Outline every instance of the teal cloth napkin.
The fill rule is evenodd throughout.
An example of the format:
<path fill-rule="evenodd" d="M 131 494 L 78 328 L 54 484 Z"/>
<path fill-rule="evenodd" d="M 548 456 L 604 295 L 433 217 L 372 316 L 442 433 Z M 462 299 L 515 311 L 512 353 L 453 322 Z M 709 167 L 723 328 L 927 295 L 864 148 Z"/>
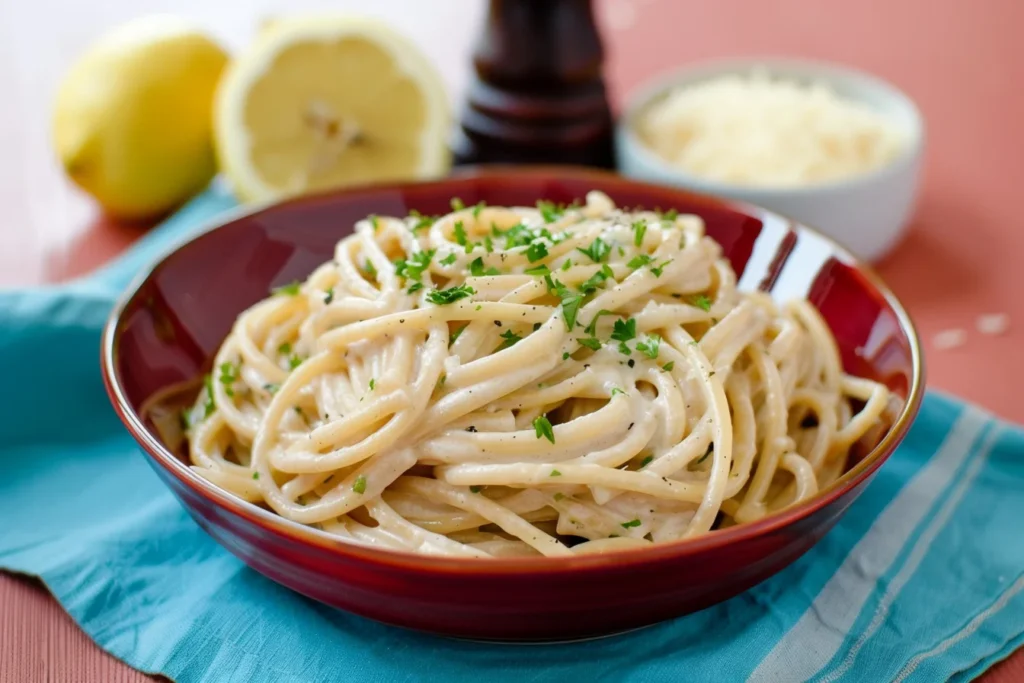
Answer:
<path fill-rule="evenodd" d="M 312 602 L 262 577 L 211 541 L 161 484 L 115 416 L 104 393 L 97 361 L 101 327 L 116 296 L 141 267 L 234 202 L 215 188 L 202 195 L 113 264 L 86 279 L 56 288 L 0 292 L 0 376 L 4 381 L 0 425 L 0 568 L 39 576 L 74 619 L 103 648 L 138 669 L 165 674 L 182 683 L 194 681 L 511 681 L 910 681 L 969 680 L 1022 644 L 1024 637 L 1024 433 L 956 400 L 931 393 L 907 440 L 830 534 L 787 570 L 730 601 L 689 616 L 621 636 L 577 644 L 537 646 L 484 645 L 430 636 L 389 627 Z"/>

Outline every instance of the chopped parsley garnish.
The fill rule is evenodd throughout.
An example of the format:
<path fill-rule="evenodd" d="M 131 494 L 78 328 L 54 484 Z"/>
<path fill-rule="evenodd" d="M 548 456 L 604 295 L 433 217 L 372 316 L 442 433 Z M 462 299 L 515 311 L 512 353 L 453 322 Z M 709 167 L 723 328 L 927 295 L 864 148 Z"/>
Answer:
<path fill-rule="evenodd" d="M 647 228 L 646 221 L 640 220 L 633 223 L 632 227 L 634 234 L 634 242 L 635 246 L 640 247 L 642 244 Z"/>
<path fill-rule="evenodd" d="M 627 266 L 632 269 L 637 269 L 652 262 L 653 258 L 646 254 L 639 254 L 628 261 Z"/>
<path fill-rule="evenodd" d="M 550 477 L 562 476 L 562 474 L 559 470 L 555 469 L 553 469 L 550 473 Z"/>
<path fill-rule="evenodd" d="M 229 362 L 225 362 L 220 365 L 220 371 L 219 380 L 225 387 L 225 391 L 228 396 L 234 396 L 233 384 L 238 380 L 238 368 L 233 364 Z"/>
<path fill-rule="evenodd" d="M 274 383 L 268 383 L 263 385 L 263 389 L 267 391 L 272 394 L 276 393 L 279 389 L 281 385 Z"/>
<path fill-rule="evenodd" d="M 596 328 L 599 318 L 604 315 L 608 314 L 612 314 L 612 311 L 601 309 L 596 313 L 591 321 L 585 329 L 586 333 L 592 336 L 596 335 Z"/>
<path fill-rule="evenodd" d="M 600 270 L 579 286 L 580 291 L 585 294 L 589 294 L 597 290 L 602 283 L 609 279 L 614 279 L 614 273 L 607 264 L 603 264 Z"/>
<path fill-rule="evenodd" d="M 454 197 L 450 199 L 450 204 L 453 211 L 460 211 L 465 209 L 465 203 L 458 197 Z"/>
<path fill-rule="evenodd" d="M 329 304 L 333 301 L 334 297 L 334 287 L 327 289 L 323 300 L 324 304 Z"/>
<path fill-rule="evenodd" d="M 704 294 L 694 296 L 690 299 L 690 303 L 695 306 L 706 312 L 709 312 L 711 308 L 711 300 Z"/>
<path fill-rule="evenodd" d="M 614 322 L 613 331 L 611 335 L 611 339 L 622 342 L 628 341 L 634 339 L 636 335 L 636 321 L 633 317 L 625 320 L 617 320 Z"/>
<path fill-rule="evenodd" d="M 278 353 L 285 355 L 290 354 L 292 349 L 291 344 L 287 342 L 281 344 L 278 348 Z"/>
<path fill-rule="evenodd" d="M 625 355 L 630 356 L 632 351 L 625 341 L 619 343 L 618 348 L 619 352 Z M 634 361 L 631 360 L 629 367 L 633 367 Z"/>
<path fill-rule="evenodd" d="M 627 522 L 621 523 L 622 528 L 628 528 L 637 527 L 641 526 L 641 520 L 637 519 L 634 519 Z"/>
<path fill-rule="evenodd" d="M 292 371 L 293 370 L 303 363 L 303 359 L 296 354 L 291 354 L 288 359 L 289 367 Z"/>
<path fill-rule="evenodd" d="M 292 282 L 272 289 L 271 292 L 274 295 L 279 295 L 294 296 L 299 294 L 301 284 L 297 280 Z"/>
<path fill-rule="evenodd" d="M 259 472 L 255 472 L 255 470 L 252 475 L 252 479 L 254 480 L 258 480 L 259 478 Z"/>
<path fill-rule="evenodd" d="M 482 257 L 477 257 L 470 265 L 470 271 L 471 275 L 476 277 L 485 276 L 500 275 L 501 273 L 497 268 L 493 267 L 485 268 Z"/>
<path fill-rule="evenodd" d="M 492 234 L 496 237 L 503 237 L 505 241 L 505 248 L 509 249 L 520 246 L 525 246 L 534 240 L 534 235 L 526 225 L 520 223 L 510 227 L 504 231 L 498 229 L 496 225 L 492 225 Z"/>
<path fill-rule="evenodd" d="M 459 285 L 443 290 L 432 290 L 426 296 L 428 301 L 436 305 L 445 305 L 453 303 L 461 299 L 469 297 L 477 292 L 468 285 Z"/>
<path fill-rule="evenodd" d="M 535 241 L 530 244 L 526 251 L 526 255 L 529 262 L 532 263 L 542 259 L 548 256 L 548 250 L 546 245 L 540 241 Z"/>
<path fill-rule="evenodd" d="M 454 236 L 457 243 L 461 246 L 465 247 L 468 254 L 471 250 L 471 246 L 468 242 L 466 232 L 462 221 L 457 221 L 454 226 Z"/>
<path fill-rule="evenodd" d="M 411 229 L 413 233 L 415 233 L 422 229 L 430 227 L 436 219 L 435 217 L 420 214 L 417 210 L 412 210 L 409 215 L 417 220 Z"/>
<path fill-rule="evenodd" d="M 214 411 L 216 407 L 213 390 L 212 379 L 208 373 L 204 378 L 204 384 L 206 396 L 204 403 L 204 410 L 203 419 L 208 418 Z"/>
<path fill-rule="evenodd" d="M 708 447 L 705 453 L 701 457 L 701 458 L 697 460 L 695 464 L 700 464 L 705 460 L 713 453 L 714 449 L 714 443 L 712 442 Z"/>
<path fill-rule="evenodd" d="M 593 337 L 589 337 L 587 338 L 582 338 L 576 339 L 580 344 L 585 347 L 595 351 L 599 350 L 601 346 L 601 342 L 597 339 Z"/>
<path fill-rule="evenodd" d="M 406 259 L 400 259 L 395 264 L 396 270 L 396 274 L 401 277 L 414 281 L 419 281 L 423 274 L 429 267 L 436 250 L 427 250 L 417 252 Z"/>
<path fill-rule="evenodd" d="M 650 270 L 656 277 L 660 277 L 665 267 L 671 263 L 673 259 L 669 259 L 661 263 L 656 266 L 651 266 Z"/>
<path fill-rule="evenodd" d="M 551 271 L 547 265 L 541 264 L 542 265 L 535 266 L 525 269 L 524 273 L 529 275 L 538 276 L 542 276 L 550 274 Z"/>
<path fill-rule="evenodd" d="M 560 492 L 556 492 L 553 497 L 554 501 L 559 501 L 564 500 L 565 496 L 564 494 Z"/>
<path fill-rule="evenodd" d="M 640 468 L 644 468 L 645 467 L 653 461 L 654 457 L 653 455 L 648 455 L 642 460 L 640 464 Z"/>
<path fill-rule="evenodd" d="M 483 487 L 477 485 L 473 485 L 469 487 L 470 492 L 475 494 L 480 492 L 481 491 Z"/>
<path fill-rule="evenodd" d="M 412 294 L 418 291 L 425 286 L 420 282 L 413 282 L 407 290 L 407 294 Z"/>
<path fill-rule="evenodd" d="M 555 439 L 552 425 L 546 415 L 540 415 L 533 420 L 533 424 L 537 439 L 544 438 L 548 439 L 551 443 L 555 443 Z M 554 473 L 558 470 L 554 470 L 551 476 L 558 476 Z"/>
<path fill-rule="evenodd" d="M 367 482 L 365 475 L 360 474 L 356 478 L 352 486 L 352 491 L 358 494 L 362 494 L 365 493 Z"/>
<path fill-rule="evenodd" d="M 666 372 L 670 372 L 673 370 L 674 366 L 674 361 L 671 361 L 662 366 L 663 368 Z"/>
<path fill-rule="evenodd" d="M 377 277 L 377 271 L 375 267 L 368 258 L 365 262 L 363 270 L 370 276 L 370 279 L 376 281 Z"/>
<path fill-rule="evenodd" d="M 613 387 L 611 390 L 611 397 L 613 397 L 617 394 L 623 394 L 623 396 L 626 392 L 622 389 L 617 387 Z"/>
<path fill-rule="evenodd" d="M 450 340 L 449 345 L 453 344 L 458 338 L 465 330 L 468 326 L 468 324 L 460 327 L 453 332 L 450 336 Z"/>
<path fill-rule="evenodd" d="M 674 209 L 670 209 L 669 211 L 664 212 L 661 216 L 661 221 L 667 221 L 674 222 L 678 216 L 678 211 Z"/>
<path fill-rule="evenodd" d="M 375 380 L 376 379 L 372 378 L 369 380 L 368 387 L 369 385 L 369 390 L 372 391 L 375 389 Z"/>
<path fill-rule="evenodd" d="M 472 214 L 475 219 L 479 218 L 480 213 L 482 209 L 486 207 L 486 203 L 484 201 L 480 201 L 473 207 Z"/>
<path fill-rule="evenodd" d="M 547 201 L 537 201 L 536 206 L 545 223 L 551 223 L 556 221 L 563 215 L 564 211 L 558 208 L 553 202 Z"/>
<path fill-rule="evenodd" d="M 566 259 L 568 260 L 564 261 L 560 269 L 563 272 L 568 270 L 572 267 L 573 263 L 572 263 L 571 259 Z"/>
<path fill-rule="evenodd" d="M 440 264 L 446 266 L 452 265 L 457 259 L 455 253 L 452 253 L 447 256 L 439 261 Z"/>
<path fill-rule="evenodd" d="M 522 337 L 511 330 L 507 330 L 499 336 L 505 340 L 497 350 L 501 350 L 512 346 L 516 343 L 522 340 Z"/>
<path fill-rule="evenodd" d="M 611 247 L 598 237 L 594 241 L 588 248 L 577 247 L 577 250 L 586 255 L 594 262 L 599 263 L 606 259 L 610 251 Z"/>
<path fill-rule="evenodd" d="M 493 253 L 494 249 L 492 239 L 490 235 L 484 235 L 483 241 L 484 247 L 487 253 Z"/>
<path fill-rule="evenodd" d="M 561 284 L 561 288 L 557 292 L 560 299 L 563 311 L 564 321 L 569 332 L 575 327 L 578 311 L 582 302 L 582 298 L 579 294 L 573 293 Z"/>
<path fill-rule="evenodd" d="M 652 359 L 656 359 L 658 356 L 661 339 L 659 335 L 655 334 L 650 334 L 645 342 L 638 342 L 636 345 L 636 349 Z"/>
<path fill-rule="evenodd" d="M 569 359 L 571 355 L 569 352 L 563 352 L 562 356 L 562 360 L 564 361 Z"/>
<path fill-rule="evenodd" d="M 375 233 L 379 230 L 379 221 L 376 215 L 370 214 L 367 219 L 370 222 Z"/>

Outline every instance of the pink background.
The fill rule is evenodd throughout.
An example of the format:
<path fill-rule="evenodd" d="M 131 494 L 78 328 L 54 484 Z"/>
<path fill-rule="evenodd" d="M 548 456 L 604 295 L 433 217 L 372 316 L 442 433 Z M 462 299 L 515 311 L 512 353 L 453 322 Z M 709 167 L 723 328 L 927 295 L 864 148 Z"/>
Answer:
<path fill-rule="evenodd" d="M 917 102 L 927 122 L 926 175 L 918 210 L 907 238 L 878 268 L 908 307 L 925 340 L 929 386 L 957 394 L 1014 421 L 1024 422 L 1024 403 L 1018 397 L 1024 374 L 1024 294 L 1020 258 L 1024 253 L 1020 200 L 1024 187 L 1024 69 L 1024 2 L 1013 0 L 654 0 L 595 0 L 606 37 L 608 78 L 617 105 L 645 79 L 679 64 L 706 58 L 746 55 L 810 57 L 842 62 L 871 71 L 901 87 Z M 109 0 L 92 3 L 37 0 L 0 5 L 0 204 L 0 287 L 61 281 L 90 271 L 141 234 L 141 227 L 112 224 L 101 217 L 88 199 L 66 184 L 53 160 L 48 138 L 49 108 L 58 78 L 77 53 L 103 30 L 132 16 L 165 10 L 195 18 L 234 49 L 243 46 L 263 17 L 306 9 L 357 9 L 382 16 L 416 40 L 436 62 L 456 103 L 468 78 L 468 56 L 484 6 L 483 0 L 379 0 L 375 2 L 252 0 L 244 5 L 193 0 Z M 0 575 L 0 681 L 138 680 L 140 676 L 98 651 L 33 583 Z M 978 314 L 1009 313 L 1012 327 L 1003 337 L 985 337 L 973 330 Z M 969 339 L 963 348 L 943 351 L 932 348 L 933 335 L 948 328 L 965 328 Z M 985 678 L 994 681 L 1024 680 L 1024 655 L 1017 655 Z"/>

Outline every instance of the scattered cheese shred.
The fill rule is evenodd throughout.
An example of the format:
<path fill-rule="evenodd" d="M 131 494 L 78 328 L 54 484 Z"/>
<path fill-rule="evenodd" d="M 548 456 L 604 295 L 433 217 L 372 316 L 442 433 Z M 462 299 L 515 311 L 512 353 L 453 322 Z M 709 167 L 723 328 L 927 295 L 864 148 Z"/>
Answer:
<path fill-rule="evenodd" d="M 933 346 L 939 350 L 947 350 L 957 348 L 963 346 L 966 342 L 967 338 L 967 334 L 965 330 L 957 328 L 942 331 L 935 335 L 933 339 Z"/>
<path fill-rule="evenodd" d="M 990 336 L 996 336 L 1004 334 L 1009 329 L 1009 316 L 1004 313 L 997 313 L 993 314 L 987 314 L 979 316 L 976 321 L 976 328 L 979 333 Z"/>

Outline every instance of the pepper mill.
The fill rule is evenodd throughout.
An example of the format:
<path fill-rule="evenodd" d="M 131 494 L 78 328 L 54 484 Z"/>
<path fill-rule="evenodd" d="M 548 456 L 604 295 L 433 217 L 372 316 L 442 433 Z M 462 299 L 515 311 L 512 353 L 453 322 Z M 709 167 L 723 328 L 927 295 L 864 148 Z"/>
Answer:
<path fill-rule="evenodd" d="M 484 26 L 474 51 L 475 77 L 471 80 L 459 127 L 453 132 L 452 149 L 456 164 L 509 163 L 558 163 L 614 168 L 613 122 L 602 73 L 603 51 L 590 0 L 490 0 Z"/>

